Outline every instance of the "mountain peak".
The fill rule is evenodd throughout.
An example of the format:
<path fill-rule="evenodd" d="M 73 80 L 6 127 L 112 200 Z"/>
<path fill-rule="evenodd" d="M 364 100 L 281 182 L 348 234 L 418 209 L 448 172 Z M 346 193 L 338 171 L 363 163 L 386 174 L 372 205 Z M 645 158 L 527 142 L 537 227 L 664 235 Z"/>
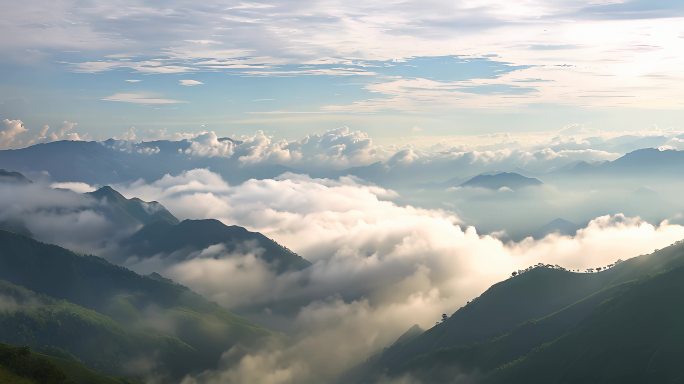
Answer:
<path fill-rule="evenodd" d="M 145 226 L 123 242 L 129 253 L 142 257 L 150 257 L 156 255 L 174 255 L 170 257 L 180 257 L 192 251 L 201 250 L 216 244 L 223 244 L 227 254 L 241 252 L 245 245 L 249 244 L 250 249 L 259 250 L 258 257 L 270 264 L 279 272 L 290 270 L 300 270 L 308 267 L 310 263 L 295 253 L 258 232 L 252 232 L 240 226 L 229 226 L 216 219 L 187 219 L 177 224 L 160 222 L 151 223 Z"/>
<path fill-rule="evenodd" d="M 505 187 L 515 189 L 532 186 L 541 185 L 542 183 L 539 179 L 527 177 L 517 173 L 511 172 L 499 172 L 501 173 L 487 174 L 481 174 L 476 176 L 461 184 L 461 186 L 468 187 L 477 187 L 491 189 L 499 189 Z"/>
<path fill-rule="evenodd" d="M 157 221 L 163 221 L 172 224 L 178 223 L 178 219 L 173 216 L 163 205 L 157 202 L 146 202 L 138 198 L 127 199 L 121 194 L 110 186 L 104 186 L 95 191 L 86 194 L 99 200 L 106 199 L 112 209 L 116 210 L 125 216 L 131 217 L 143 224 L 148 224 Z"/>
<path fill-rule="evenodd" d="M 88 194 L 94 197 L 99 199 L 106 198 L 111 199 L 115 201 L 120 200 L 128 200 L 124 196 L 110 186 L 106 185 L 93 192 L 89 192 Z"/>

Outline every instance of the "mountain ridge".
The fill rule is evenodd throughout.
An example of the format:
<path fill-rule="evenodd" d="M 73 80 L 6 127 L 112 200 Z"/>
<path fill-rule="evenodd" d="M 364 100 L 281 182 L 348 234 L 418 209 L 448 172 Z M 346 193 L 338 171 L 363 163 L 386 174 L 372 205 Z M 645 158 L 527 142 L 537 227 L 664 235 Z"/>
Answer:
<path fill-rule="evenodd" d="M 439 381 L 454 375 L 481 375 L 470 379 L 474 382 L 565 382 L 561 381 L 533 381 L 534 369 L 526 369 L 514 380 L 498 370 L 515 366 L 516 362 L 547 344 L 567 334 L 572 338 L 574 327 L 602 316 L 601 308 L 607 300 L 619 300 L 622 295 L 640 287 L 641 282 L 648 282 L 672 271 L 679 271 L 677 276 L 684 275 L 684 243 L 680 241 L 655 253 L 639 256 L 616 264 L 597 273 L 577 273 L 549 266 L 538 266 L 528 271 L 493 285 L 481 295 L 437 325 L 406 342 L 389 348 L 353 370 L 345 378 L 352 382 L 362 382 L 374 377 L 399 377 L 406 374 L 428 382 Z M 590 347 L 591 343 L 586 342 L 577 345 Z M 680 331 L 684 342 L 684 326 Z M 679 289 L 684 290 L 683 278 Z"/>
<path fill-rule="evenodd" d="M 122 242 L 127 255 L 137 255 L 143 257 L 149 257 L 161 254 L 169 255 L 182 250 L 186 251 L 181 257 L 185 257 L 190 251 L 199 251 L 213 245 L 222 244 L 225 248 L 223 254 L 230 254 L 236 252 L 256 252 L 258 257 L 274 268 L 279 273 L 307 268 L 311 263 L 290 250 L 258 232 L 252 232 L 243 227 L 233 225 L 228 226 L 215 219 L 207 219 L 195 220 L 187 219 L 175 224 L 159 221 L 145 226 Z"/>

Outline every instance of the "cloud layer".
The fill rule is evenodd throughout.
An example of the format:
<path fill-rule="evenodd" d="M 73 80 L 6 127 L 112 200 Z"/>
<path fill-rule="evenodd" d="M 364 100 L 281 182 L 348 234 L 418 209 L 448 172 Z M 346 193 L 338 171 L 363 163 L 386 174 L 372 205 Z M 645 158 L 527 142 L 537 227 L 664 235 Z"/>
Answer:
<path fill-rule="evenodd" d="M 248 303 L 253 307 L 261 303 L 261 319 L 274 321 L 285 317 L 294 340 L 289 346 L 265 350 L 234 362 L 224 371 L 209 373 L 187 382 L 253 381 L 281 383 L 325 381 L 386 345 L 414 323 L 429 327 L 443 313 L 450 313 L 495 282 L 506 278 L 511 272 L 540 262 L 578 269 L 601 266 L 665 246 L 684 237 L 684 227 L 665 222 L 655 225 L 619 214 L 596 218 L 574 236 L 550 235 L 540 240 L 527 239 L 520 242 L 504 242 L 495 236 L 478 234 L 475 228 L 463 226 L 458 217 L 447 211 L 422 209 L 395 203 L 396 193 L 349 177 L 335 180 L 289 174 L 275 180 L 251 180 L 233 187 L 208 170 L 193 170 L 177 176 L 168 176 L 150 185 L 135 184 L 127 187 L 127 193 L 149 198 L 153 195 L 181 217 L 217 217 L 229 224 L 236 223 L 264 233 L 291 248 L 314 263 L 308 270 L 277 276 L 269 272 L 250 255 L 226 260 L 199 258 L 175 265 L 163 272 L 226 305 L 238 308 Z M 250 282 L 237 287 L 228 276 L 237 271 Z M 282 313 L 283 302 L 295 307 L 293 316 Z M 232 290 L 242 299 L 238 301 L 226 294 Z"/>
<path fill-rule="evenodd" d="M 454 107 L 497 108 L 541 103 L 646 108 L 679 108 L 683 78 L 680 54 L 683 10 L 673 2 L 653 4 L 638 0 L 616 2 L 565 0 L 552 3 L 536 0 L 510 6 L 499 1 L 429 1 L 428 6 L 397 2 L 357 4 L 336 0 L 320 1 L 305 5 L 279 0 L 239 4 L 223 1 L 207 4 L 191 4 L 178 0 L 165 4 L 125 1 L 112 5 L 87 1 L 85 5 L 73 0 L 57 3 L 41 1 L 26 7 L 3 6 L 6 17 L 3 28 L 11 38 L 0 38 L 0 46 L 11 61 L 33 61 L 65 51 L 86 53 L 59 60 L 72 71 L 91 73 L 118 71 L 163 75 L 186 73 L 219 72 L 257 77 L 328 76 L 374 76 L 374 81 L 361 85 L 370 96 L 340 103 L 331 98 L 318 110 L 363 112 L 447 110 Z M 464 61 L 488 60 L 516 70 L 495 72 L 493 76 L 463 67 L 464 76 L 444 76 L 438 61 L 449 56 Z M 105 99 L 135 103 L 156 104 L 178 102 L 172 99 L 144 97 L 119 92 Z M 418 58 L 427 58 L 411 71 L 400 71 L 401 63 Z M 181 85 L 196 85 L 199 80 L 183 79 Z"/>
<path fill-rule="evenodd" d="M 125 265 L 144 273 L 157 271 L 234 310 L 238 310 L 263 323 L 287 331 L 291 338 L 284 344 L 270 345 L 246 355 L 226 350 L 223 369 L 188 378 L 186 382 L 240 382 L 311 383 L 329 380 L 390 343 L 415 322 L 427 328 L 443 314 L 453 311 L 514 271 L 540 262 L 583 270 L 652 251 L 684 238 L 684 227 L 666 221 L 656 225 L 617 213 L 595 218 L 573 236 L 549 235 L 538 240 L 504 241 L 496 235 L 481 234 L 449 210 L 428 209 L 402 204 L 398 193 L 351 177 L 325 179 L 289 173 L 275 179 L 251 180 L 231 186 L 219 175 L 205 169 L 196 169 L 147 183 L 141 181 L 115 186 L 129 196 L 160 201 L 180 218 L 216 218 L 264 233 L 313 262 L 306 270 L 277 274 L 257 256 L 263 251 L 247 244 L 230 253 L 220 243 L 178 258 L 127 259 Z M 0 184 L 1 221 L 5 224 L 20 217 L 36 238 L 84 251 L 119 256 L 114 234 L 121 228 L 105 215 L 100 201 L 61 188 L 83 191 L 91 188 L 81 183 L 46 184 L 38 182 L 27 185 Z"/>
<path fill-rule="evenodd" d="M 277 140 L 259 131 L 252 136 L 243 136 L 233 140 L 219 138 L 215 132 L 203 132 L 189 138 L 190 146 L 183 153 L 193 156 L 202 157 L 223 157 L 236 159 L 242 164 L 248 165 L 259 164 L 278 164 L 296 166 L 303 166 L 310 169 L 321 169 L 328 168 L 337 169 L 359 165 L 365 165 L 383 158 L 383 150 L 373 143 L 372 139 L 365 133 L 360 131 L 353 131 L 346 127 L 336 128 L 320 134 L 310 134 L 299 140 L 290 141 L 286 140 Z"/>

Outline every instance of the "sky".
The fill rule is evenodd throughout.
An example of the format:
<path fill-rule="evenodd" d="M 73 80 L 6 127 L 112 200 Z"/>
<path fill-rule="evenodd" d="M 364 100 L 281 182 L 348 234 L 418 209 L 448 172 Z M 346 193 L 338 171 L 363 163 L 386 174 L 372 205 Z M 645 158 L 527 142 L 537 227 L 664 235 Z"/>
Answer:
<path fill-rule="evenodd" d="M 137 229 L 137 222 L 122 229 L 104 213 L 105 201 L 63 190 L 90 191 L 108 183 L 128 197 L 159 201 L 181 219 L 216 219 L 262 233 L 313 262 L 307 270 L 277 275 L 259 259 L 260 249 L 232 253 L 215 245 L 188 253 L 182 261 L 157 254 L 149 260 L 128 257 L 123 264 L 139 273 L 158 271 L 232 310 L 251 302 L 268 309 L 257 318 L 291 331 L 288 348 L 251 351 L 234 367 L 210 372 L 184 383 L 239 382 L 325 382 L 385 347 L 415 323 L 427 328 L 515 271 L 540 262 L 584 270 L 653 251 L 684 238 L 684 214 L 679 196 L 684 187 L 666 166 L 662 173 L 650 171 L 679 156 L 666 150 L 684 148 L 684 0 L 421 0 L 346 1 L 34 0 L 22 2 L 0 0 L 0 146 L 5 167 L 29 173 L 35 183 L 0 186 L 0 223 L 22 222 L 39 240 L 121 261 L 120 241 Z M 525 189 L 468 187 L 461 185 L 477 173 L 512 171 L 539 178 L 544 184 Z M 4 150 L 57 140 L 103 140 L 117 139 L 67 160 L 61 144 L 45 157 Z M 598 165 L 647 146 L 661 149 L 637 153 L 645 167 L 632 170 Z M 529 236 L 558 217 L 578 224 L 576 233 Z M 268 304 L 281 299 L 294 300 L 295 314 L 273 314 Z M 186 139 L 183 143 L 133 143 L 161 138 Z M 288 375 L 283 379 L 264 379 L 273 373 Z M 596 162 L 596 174 L 585 164 L 578 161 Z"/>
<path fill-rule="evenodd" d="M 369 133 L 380 143 L 419 141 L 438 142 L 445 137 L 555 131 L 574 124 L 607 131 L 680 130 L 684 108 L 684 3 L 676 0 L 620 0 L 493 1 L 489 0 L 352 2 L 339 0 L 305 1 L 166 1 L 122 0 L 105 2 L 74 0 L 17 2 L 0 0 L 0 120 L 22 121 L 26 129 L 38 133 L 46 126 L 98 140 L 126 134 L 133 126 L 141 136 L 209 130 L 226 137 L 263 131 L 278 138 L 297 138 L 309 133 L 344 127 Z"/>

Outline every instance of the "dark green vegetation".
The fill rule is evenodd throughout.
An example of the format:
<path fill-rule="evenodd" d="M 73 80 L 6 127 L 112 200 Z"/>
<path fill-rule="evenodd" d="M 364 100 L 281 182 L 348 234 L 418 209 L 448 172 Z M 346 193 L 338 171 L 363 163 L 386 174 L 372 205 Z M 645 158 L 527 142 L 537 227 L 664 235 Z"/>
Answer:
<path fill-rule="evenodd" d="M 188 252 L 200 250 L 216 244 L 223 244 L 225 248 L 225 253 L 247 253 L 256 251 L 258 256 L 279 272 L 290 270 L 300 270 L 310 266 L 309 262 L 288 249 L 259 233 L 251 232 L 242 227 L 236 226 L 227 226 L 217 220 L 185 220 L 176 225 L 163 221 L 158 221 L 144 227 L 127 239 L 121 242 L 128 255 L 151 256 L 159 254 L 171 254 L 175 252 L 180 257 L 185 257 Z"/>
<path fill-rule="evenodd" d="M 484 174 L 476 176 L 461 184 L 461 186 L 468 187 L 477 187 L 496 190 L 505 187 L 512 189 L 517 189 L 534 186 L 543 184 L 540 180 L 523 176 L 517 173 L 501 172 L 503 173 L 488 174 Z"/>
<path fill-rule="evenodd" d="M 34 352 L 27 347 L 17 347 L 4 344 L 0 344 L 0 382 L 4 384 L 130 384 L 135 382 L 131 380 L 110 377 L 99 374 L 87 368 L 77 361 L 69 358 L 53 356 Z"/>
<path fill-rule="evenodd" d="M 684 383 L 684 370 L 680 362 L 684 352 L 684 307 L 680 306 L 684 291 L 684 245 L 679 243 L 649 255 L 632 259 L 598 273 L 582 274 L 549 267 L 538 267 L 493 286 L 482 295 L 428 331 L 399 341 L 344 378 L 353 382 L 367 382 L 381 378 L 398 378 L 407 376 L 423 382 L 544 383 Z"/>
<path fill-rule="evenodd" d="M 80 256 L 62 248 L 41 243 L 26 237 L 0 230 L 0 305 L 0 341 L 16 345 L 26 345 L 43 352 L 78 360 L 90 368 L 108 374 L 142 377 L 154 374 L 176 379 L 188 373 L 215 367 L 222 353 L 234 346 L 249 348 L 272 337 L 271 333 L 240 318 L 201 297 L 188 289 L 158 275 L 141 276 L 94 256 Z"/>

